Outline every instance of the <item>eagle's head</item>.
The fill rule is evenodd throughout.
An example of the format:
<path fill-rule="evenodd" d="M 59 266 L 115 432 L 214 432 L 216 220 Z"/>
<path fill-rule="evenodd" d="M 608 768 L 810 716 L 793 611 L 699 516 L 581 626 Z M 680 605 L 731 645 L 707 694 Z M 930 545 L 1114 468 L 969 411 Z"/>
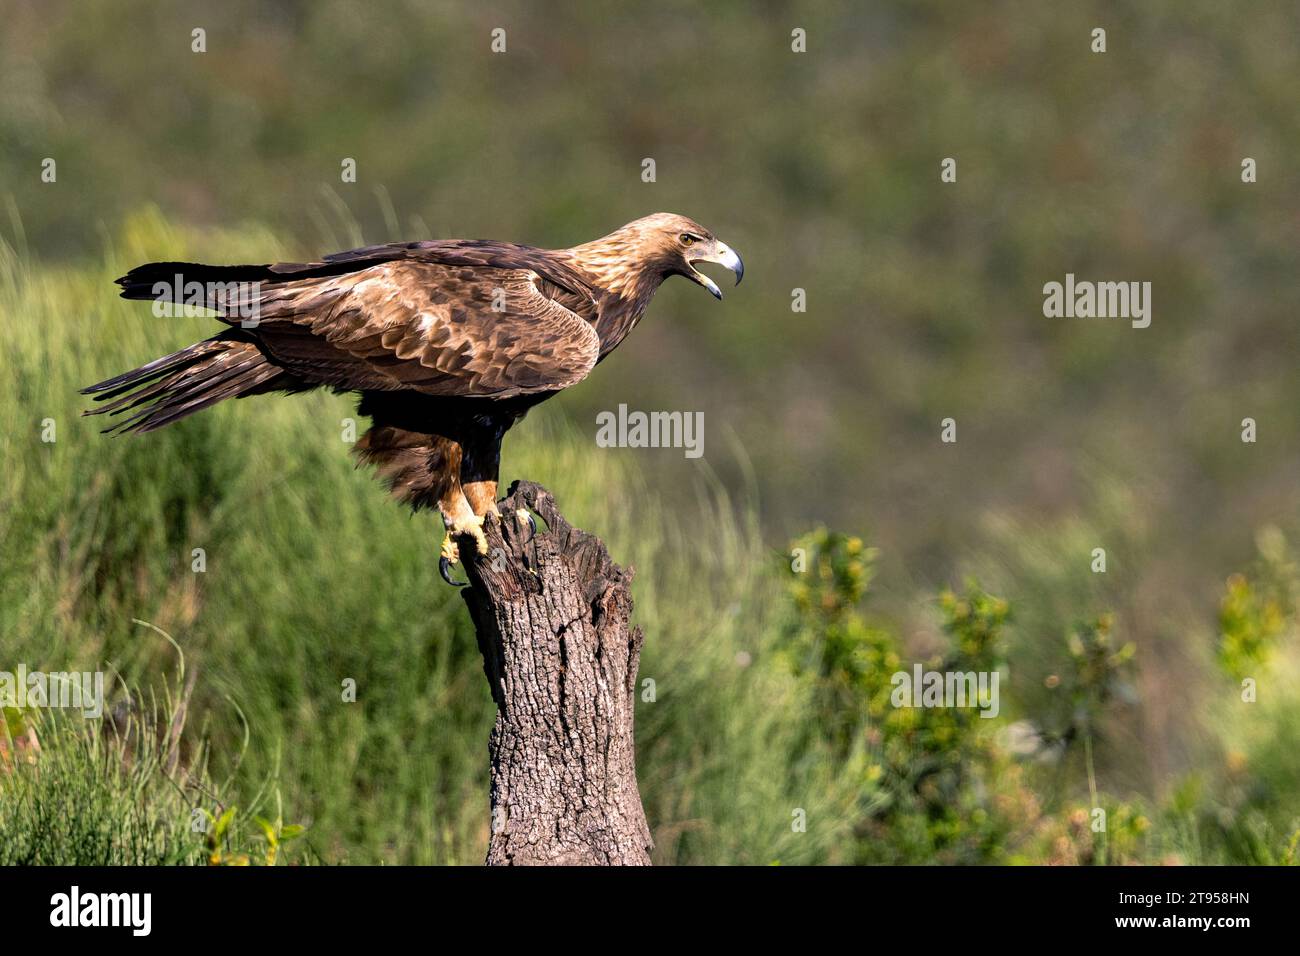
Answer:
<path fill-rule="evenodd" d="M 700 224 L 684 216 L 667 213 L 657 213 L 630 224 L 628 228 L 638 226 L 643 230 L 645 247 L 651 258 L 662 270 L 663 276 L 682 275 L 705 288 L 720 300 L 723 294 L 715 282 L 695 268 L 696 262 L 709 262 L 719 264 L 732 271 L 737 285 L 743 277 L 744 267 L 739 255 Z"/>
<path fill-rule="evenodd" d="M 744 274 L 743 262 L 737 253 L 694 220 L 677 214 L 657 213 L 631 222 L 600 240 L 570 250 L 581 264 L 601 278 L 604 287 L 624 295 L 639 298 L 670 276 L 681 275 L 702 286 L 720 300 L 723 296 L 717 284 L 694 266 L 700 262 L 717 263 L 732 271 L 738 285 Z"/>

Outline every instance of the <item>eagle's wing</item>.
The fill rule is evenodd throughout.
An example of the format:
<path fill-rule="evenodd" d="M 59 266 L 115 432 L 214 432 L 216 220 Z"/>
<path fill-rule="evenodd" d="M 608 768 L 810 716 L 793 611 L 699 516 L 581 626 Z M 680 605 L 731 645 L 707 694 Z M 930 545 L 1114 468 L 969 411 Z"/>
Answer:
<path fill-rule="evenodd" d="M 275 360 L 304 381 L 346 389 L 413 390 L 431 395 L 504 398 L 565 388 L 586 377 L 599 356 L 599 338 L 591 323 L 543 291 L 546 280 L 528 268 L 474 267 L 406 259 L 374 265 L 357 272 L 266 287 L 255 300 L 257 325 L 250 330 Z"/>
<path fill-rule="evenodd" d="M 493 242 L 452 241 L 392 244 L 340 253 L 312 263 L 281 263 L 268 266 L 202 266 L 180 263 L 156 263 L 136 270 L 119 280 L 126 298 L 153 298 L 153 282 L 171 280 L 174 273 L 216 288 L 206 303 L 260 344 L 271 358 L 301 382 L 351 390 L 415 390 L 429 395 L 506 398 L 561 389 L 585 378 L 599 357 L 599 339 L 593 326 L 599 294 L 580 273 L 542 250 Z"/>

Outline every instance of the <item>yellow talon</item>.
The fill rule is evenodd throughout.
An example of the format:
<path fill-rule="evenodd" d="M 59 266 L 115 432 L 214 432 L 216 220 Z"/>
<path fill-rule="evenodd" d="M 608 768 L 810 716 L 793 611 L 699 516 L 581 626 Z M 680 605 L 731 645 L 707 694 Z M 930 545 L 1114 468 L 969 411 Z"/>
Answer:
<path fill-rule="evenodd" d="M 468 535 L 474 539 L 479 554 L 486 555 L 490 552 L 484 529 L 485 516 L 475 516 L 447 525 L 447 530 L 441 546 L 441 557 L 451 564 L 459 563 L 460 559 L 457 537 Z"/>
<path fill-rule="evenodd" d="M 467 531 L 472 535 L 476 543 L 480 555 L 486 555 L 490 552 L 486 536 L 483 529 L 484 518 L 479 516 L 474 524 Z"/>
<path fill-rule="evenodd" d="M 452 525 L 448 532 L 451 536 L 468 535 L 474 538 L 479 554 L 484 555 L 489 554 L 489 548 L 484 529 L 486 515 L 472 517 Z"/>

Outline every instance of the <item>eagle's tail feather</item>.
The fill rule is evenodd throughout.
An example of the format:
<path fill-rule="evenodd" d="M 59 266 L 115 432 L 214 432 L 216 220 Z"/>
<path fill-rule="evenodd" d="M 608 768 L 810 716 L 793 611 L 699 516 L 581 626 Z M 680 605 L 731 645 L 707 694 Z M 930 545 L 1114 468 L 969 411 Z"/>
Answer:
<path fill-rule="evenodd" d="M 228 332 L 82 390 L 86 394 L 94 394 L 96 402 L 113 399 L 103 406 L 85 411 L 84 415 L 134 413 L 104 429 L 105 433 L 148 432 L 188 416 L 225 399 L 263 391 L 285 371 L 270 362 L 255 343 Z"/>

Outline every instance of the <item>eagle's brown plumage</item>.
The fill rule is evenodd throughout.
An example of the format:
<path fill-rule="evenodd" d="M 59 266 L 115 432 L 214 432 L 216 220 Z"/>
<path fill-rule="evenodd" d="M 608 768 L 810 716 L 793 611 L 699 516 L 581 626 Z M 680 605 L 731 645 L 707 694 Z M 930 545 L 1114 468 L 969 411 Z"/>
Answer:
<path fill-rule="evenodd" d="M 200 282 L 203 302 L 231 327 L 200 343 L 83 390 L 104 404 L 88 413 L 124 416 L 106 431 L 149 432 L 228 398 L 322 387 L 361 393 L 359 411 L 374 421 L 356 448 L 361 459 L 373 463 L 396 495 L 416 509 L 436 505 L 453 531 L 463 531 L 494 508 L 501 437 L 532 406 L 580 380 L 636 326 L 657 286 L 671 274 L 685 275 L 719 296 L 718 287 L 692 267 L 697 260 L 720 262 L 743 275 L 739 257 L 692 219 L 660 213 L 636 221 L 599 240 L 560 251 L 489 241 L 431 241 L 373 246 L 328 256 L 317 262 L 230 266 L 167 262 L 142 265 L 118 280 L 123 298 L 193 302 L 185 287 Z"/>

